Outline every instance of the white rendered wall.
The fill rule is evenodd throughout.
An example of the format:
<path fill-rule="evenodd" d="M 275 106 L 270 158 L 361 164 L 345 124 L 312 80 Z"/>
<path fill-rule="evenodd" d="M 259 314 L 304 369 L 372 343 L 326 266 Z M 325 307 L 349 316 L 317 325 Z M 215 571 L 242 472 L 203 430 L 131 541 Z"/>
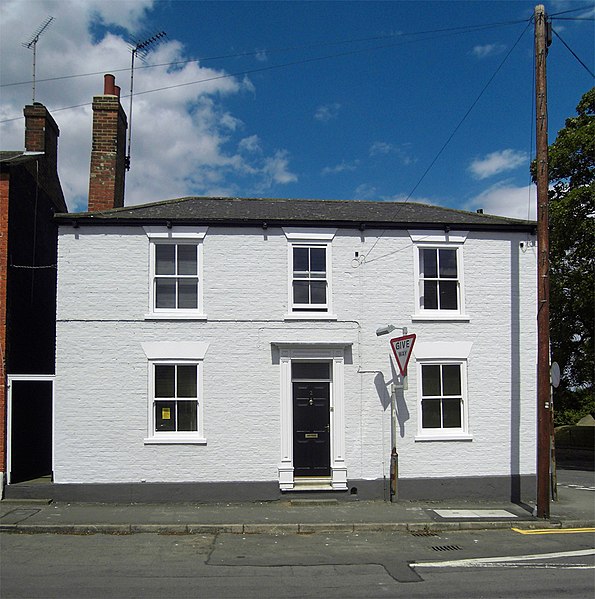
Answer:
<path fill-rule="evenodd" d="M 398 448 L 401 479 L 535 473 L 535 253 L 533 247 L 521 251 L 519 244 L 528 240 L 524 234 L 470 232 L 463 246 L 467 322 L 414 321 L 414 250 L 408 231 L 386 231 L 364 264 L 354 268 L 355 251 L 365 255 L 378 239 L 379 231 L 338 230 L 332 243 L 333 312 L 338 321 L 287 321 L 288 242 L 281 229 L 210 227 L 204 240 L 203 297 L 207 321 L 146 321 L 148 307 L 149 240 L 141 227 L 62 227 L 59 242 L 55 447 L 55 482 L 277 481 L 280 458 L 280 370 L 275 343 L 312 341 L 347 344 L 344 375 L 346 465 L 348 479 L 378 479 L 387 474 L 390 449 L 390 386 L 394 368 L 387 337 L 377 338 L 375 328 L 390 322 L 417 334 L 418 342 L 472 342 L 468 363 L 469 441 L 415 441 L 418 430 L 417 378 L 414 357 L 409 366 L 409 387 L 400 403 Z M 205 445 L 146 445 L 148 364 L 140 343 L 148 341 L 197 341 L 210 343 L 204 362 L 203 407 Z"/>

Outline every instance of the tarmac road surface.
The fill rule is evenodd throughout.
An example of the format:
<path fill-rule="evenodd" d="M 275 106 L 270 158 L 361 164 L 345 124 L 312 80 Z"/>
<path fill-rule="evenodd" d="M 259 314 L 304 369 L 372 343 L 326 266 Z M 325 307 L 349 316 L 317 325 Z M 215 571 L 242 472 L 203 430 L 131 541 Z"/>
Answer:
<path fill-rule="evenodd" d="M 523 534 L 508 530 L 462 531 L 432 534 L 400 532 L 264 535 L 260 534 L 174 535 L 141 534 L 115 535 L 1 534 L 1 598 L 108 598 L 222 598 L 313 597 L 370 598 L 374 597 L 441 598 L 542 598 L 561 596 L 579 599 L 595 594 L 595 553 L 593 532 L 546 531 Z"/>

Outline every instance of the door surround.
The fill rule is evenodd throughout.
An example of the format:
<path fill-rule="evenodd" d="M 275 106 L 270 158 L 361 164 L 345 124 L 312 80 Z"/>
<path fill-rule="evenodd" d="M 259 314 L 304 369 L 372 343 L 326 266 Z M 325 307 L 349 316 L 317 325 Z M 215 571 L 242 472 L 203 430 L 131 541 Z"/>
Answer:
<path fill-rule="evenodd" d="M 279 485 L 281 491 L 308 490 L 347 490 L 347 470 L 345 460 L 345 424 L 344 377 L 345 347 L 351 344 L 295 344 L 275 343 L 279 350 L 280 376 L 281 453 L 279 468 Z M 322 361 L 329 362 L 331 366 L 331 377 L 329 411 L 330 409 L 330 458 L 331 474 L 329 480 L 309 481 L 306 485 L 294 477 L 293 452 L 293 396 L 291 366 L 292 361 Z"/>

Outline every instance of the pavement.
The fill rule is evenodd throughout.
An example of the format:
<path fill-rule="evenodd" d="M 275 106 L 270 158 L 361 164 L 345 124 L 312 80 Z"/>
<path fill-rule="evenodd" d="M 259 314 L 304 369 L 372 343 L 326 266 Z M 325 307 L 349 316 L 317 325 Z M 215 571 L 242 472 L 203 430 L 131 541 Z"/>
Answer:
<path fill-rule="evenodd" d="M 558 499 L 550 503 L 550 519 L 537 518 L 533 515 L 534 505 L 499 502 L 460 501 L 346 501 L 310 498 L 261 502 L 201 504 L 195 503 L 137 504 L 52 502 L 48 500 L 0 500 L 0 531 L 17 533 L 106 534 L 158 533 L 163 534 L 214 534 L 218 533 L 257 534 L 289 534 L 293 533 L 398 531 L 421 532 L 514 528 L 528 529 L 595 528 L 595 479 L 590 475 L 577 485 L 576 479 L 558 475 Z"/>

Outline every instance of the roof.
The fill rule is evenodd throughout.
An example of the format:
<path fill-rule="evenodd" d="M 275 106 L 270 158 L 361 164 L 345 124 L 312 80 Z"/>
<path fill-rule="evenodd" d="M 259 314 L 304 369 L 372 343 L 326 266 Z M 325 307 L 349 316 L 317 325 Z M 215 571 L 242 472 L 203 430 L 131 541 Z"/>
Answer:
<path fill-rule="evenodd" d="M 534 230 L 535 222 L 457 210 L 419 203 L 347 200 L 277 199 L 226 197 L 184 197 L 171 200 L 94 212 L 60 214 L 55 217 L 61 224 L 94 225 L 128 225 L 163 224 L 208 225 L 271 226 L 294 225 L 352 227 L 414 228 L 419 227 L 440 228 L 447 226 L 492 230 Z"/>
<path fill-rule="evenodd" d="M 4 166 L 5 165 L 11 166 L 14 165 L 20 165 L 28 162 L 33 161 L 43 154 L 42 152 L 35 152 L 13 151 L 0 151 L 0 165 Z"/>
<path fill-rule="evenodd" d="M 29 166 L 45 156 L 45 152 L 14 150 L 0 150 L 0 170 L 3 172 L 10 172 L 12 168 L 31 170 Z M 68 209 L 65 202 L 58 174 L 55 170 L 50 172 L 44 171 L 44 175 L 39 177 L 35 174 L 36 184 L 46 192 L 50 201 L 59 213 L 66 213 Z"/>

